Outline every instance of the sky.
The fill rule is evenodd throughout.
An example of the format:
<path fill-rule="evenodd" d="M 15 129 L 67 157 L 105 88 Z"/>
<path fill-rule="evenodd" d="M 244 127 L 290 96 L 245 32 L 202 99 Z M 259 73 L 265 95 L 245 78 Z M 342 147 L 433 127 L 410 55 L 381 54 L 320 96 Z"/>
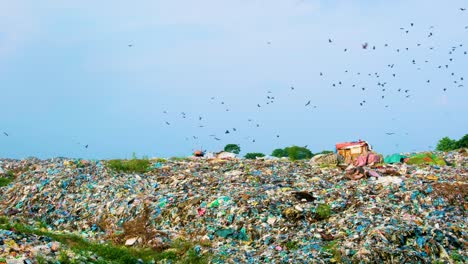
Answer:
<path fill-rule="evenodd" d="M 334 150 L 334 143 L 362 139 L 371 143 L 376 151 L 385 154 L 434 149 L 439 139 L 445 136 L 457 139 L 468 133 L 468 82 L 468 12 L 459 8 L 468 8 L 468 1 L 396 0 L 392 1 L 374 0 L 236 0 L 162 1 L 152 0 L 130 1 L 54 1 L 0 0 L 0 98 L 1 102 L 0 135 L 0 158 L 23 158 L 34 156 L 41 158 L 68 157 L 93 159 L 130 158 L 134 152 L 137 156 L 161 157 L 188 156 L 196 149 L 219 151 L 228 143 L 239 144 L 243 154 L 250 152 L 270 153 L 274 149 L 292 145 L 307 146 L 311 151 Z"/>

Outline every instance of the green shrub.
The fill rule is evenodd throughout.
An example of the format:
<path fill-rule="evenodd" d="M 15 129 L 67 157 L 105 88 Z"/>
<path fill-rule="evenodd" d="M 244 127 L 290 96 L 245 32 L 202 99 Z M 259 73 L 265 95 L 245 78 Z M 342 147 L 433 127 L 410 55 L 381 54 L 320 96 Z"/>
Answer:
<path fill-rule="evenodd" d="M 271 156 L 280 158 L 283 157 L 288 157 L 288 153 L 283 149 L 278 148 L 278 149 L 273 150 L 273 151 L 271 155 Z"/>
<path fill-rule="evenodd" d="M 247 159 L 256 159 L 258 157 L 263 157 L 266 155 L 262 153 L 247 153 L 244 157 Z"/>
<path fill-rule="evenodd" d="M 310 150 L 305 147 L 301 147 L 292 145 L 294 146 L 284 148 L 284 149 L 274 149 L 271 155 L 275 157 L 281 158 L 282 157 L 289 157 L 289 159 L 293 161 L 297 160 L 308 159 L 312 158 L 313 154 Z"/>
<path fill-rule="evenodd" d="M 457 148 L 468 148 L 468 134 L 465 134 L 461 139 L 457 141 Z"/>
<path fill-rule="evenodd" d="M 4 176 L 0 176 L 0 187 L 3 187 L 9 185 L 14 179 L 14 173 L 10 170 L 11 171 L 7 171 Z"/>
<path fill-rule="evenodd" d="M 287 249 L 290 250 L 296 250 L 298 247 L 298 242 L 296 241 L 288 241 L 286 244 Z"/>
<path fill-rule="evenodd" d="M 224 151 L 236 154 L 239 154 L 241 150 L 239 145 L 235 144 L 228 144 L 224 147 Z"/>
<path fill-rule="evenodd" d="M 319 204 L 316 210 L 316 218 L 322 220 L 329 218 L 331 214 L 331 206 L 327 204 Z"/>
<path fill-rule="evenodd" d="M 445 137 L 440 140 L 439 141 L 436 147 L 437 150 L 442 151 L 449 151 L 453 150 L 457 148 L 457 141 L 449 138 L 450 137 Z"/>
<path fill-rule="evenodd" d="M 293 161 L 297 160 L 308 159 L 312 158 L 313 154 L 310 150 L 304 147 L 292 146 L 293 147 L 289 147 L 285 148 L 285 150 L 288 154 L 289 159 Z"/>
<path fill-rule="evenodd" d="M 135 173 L 143 173 L 147 171 L 150 165 L 150 161 L 146 159 L 139 159 L 123 160 L 118 159 L 114 160 L 109 160 L 107 163 L 107 167 L 113 170 L 118 172 Z"/>

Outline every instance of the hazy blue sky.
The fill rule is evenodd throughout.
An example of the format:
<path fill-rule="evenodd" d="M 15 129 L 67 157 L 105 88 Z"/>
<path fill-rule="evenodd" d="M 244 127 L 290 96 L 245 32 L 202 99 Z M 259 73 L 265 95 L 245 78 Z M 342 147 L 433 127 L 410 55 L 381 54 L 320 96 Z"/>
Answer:
<path fill-rule="evenodd" d="M 218 150 L 228 143 L 240 143 L 243 153 L 255 151 L 269 153 L 275 148 L 291 145 L 308 145 L 313 152 L 334 148 L 336 142 L 361 139 L 370 141 L 376 150 L 385 154 L 403 151 L 426 150 L 444 136 L 459 138 L 468 132 L 468 82 L 468 54 L 468 12 L 459 9 L 468 6 L 468 1 L 395 0 L 391 1 L 276 0 L 122 1 L 46 1 L 0 0 L 0 94 L 1 98 L 0 139 L 0 157 L 20 158 L 30 156 L 46 157 L 63 156 L 90 158 L 130 157 L 132 152 L 150 156 L 170 156 L 187 155 L 201 146 L 209 150 Z M 268 95 L 275 97 L 273 104 L 266 104 Z M 360 47 L 366 41 L 369 46 L 366 50 Z M 212 133 L 222 140 L 213 140 Z M 397 133 L 390 136 L 386 132 Z"/>

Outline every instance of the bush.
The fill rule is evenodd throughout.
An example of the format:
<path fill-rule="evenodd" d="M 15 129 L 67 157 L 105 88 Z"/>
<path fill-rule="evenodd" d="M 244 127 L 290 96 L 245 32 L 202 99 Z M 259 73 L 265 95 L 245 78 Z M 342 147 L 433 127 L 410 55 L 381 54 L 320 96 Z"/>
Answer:
<path fill-rule="evenodd" d="M 289 157 L 290 160 L 295 161 L 295 160 L 308 159 L 312 158 L 314 155 L 310 150 L 305 147 L 300 147 L 296 146 L 292 145 L 294 146 L 283 148 L 285 149 L 275 149 L 272 153 L 271 155 L 275 157 L 281 158 L 282 157 Z"/>
<path fill-rule="evenodd" d="M 452 139 L 448 137 L 445 137 L 440 140 L 439 141 L 436 147 L 436 150 L 445 152 L 450 151 L 461 148 L 468 148 L 468 134 L 465 134 L 462 138 L 457 141 Z"/>
<path fill-rule="evenodd" d="M 228 144 L 224 147 L 224 151 L 236 154 L 239 154 L 241 150 L 239 145 L 235 144 Z"/>
<path fill-rule="evenodd" d="M 289 159 L 293 161 L 297 160 L 308 159 L 312 158 L 313 154 L 310 150 L 304 147 L 292 146 L 293 147 L 289 147 L 285 148 L 286 153 L 287 152 Z"/>
<path fill-rule="evenodd" d="M 278 148 L 278 149 L 273 150 L 272 154 L 271 155 L 271 156 L 280 158 L 283 157 L 288 157 L 288 156 L 287 152 L 283 149 Z"/>
<path fill-rule="evenodd" d="M 331 214 L 331 209 L 330 205 L 324 204 L 319 204 L 316 210 L 316 218 L 321 220 L 329 218 Z"/>
<path fill-rule="evenodd" d="M 258 157 L 263 157 L 266 155 L 262 153 L 247 153 L 244 157 L 247 159 L 256 159 Z"/>
<path fill-rule="evenodd" d="M 468 148 L 468 134 L 465 134 L 461 139 L 457 141 L 457 148 Z"/>
<path fill-rule="evenodd" d="M 109 160 L 107 163 L 107 167 L 113 170 L 118 172 L 135 173 L 143 173 L 147 171 L 150 165 L 150 161 L 146 159 L 139 159 L 123 160 L 118 159 L 114 160 Z"/>
<path fill-rule="evenodd" d="M 457 148 L 457 141 L 449 138 L 450 137 L 445 137 L 440 140 L 439 141 L 436 147 L 437 150 L 442 151 L 449 151 L 453 150 Z"/>
<path fill-rule="evenodd" d="M 0 187 L 3 187 L 9 185 L 14 179 L 14 173 L 11 171 L 7 171 L 4 176 L 0 176 Z"/>

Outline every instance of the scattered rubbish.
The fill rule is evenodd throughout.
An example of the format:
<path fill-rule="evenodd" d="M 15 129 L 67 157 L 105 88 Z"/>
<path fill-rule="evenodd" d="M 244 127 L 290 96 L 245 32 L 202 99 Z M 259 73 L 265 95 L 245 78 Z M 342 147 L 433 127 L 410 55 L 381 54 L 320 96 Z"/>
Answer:
<path fill-rule="evenodd" d="M 145 172 L 122 172 L 107 167 L 104 161 L 84 161 L 64 159 L 34 160 L 0 160 L 4 171 L 13 169 L 18 172 L 10 185 L 0 187 L 0 228 L 3 221 L 35 221 L 48 230 L 79 235 L 96 242 L 109 241 L 122 246 L 162 248 L 178 239 L 182 239 L 210 245 L 209 251 L 214 255 L 213 263 L 226 263 L 226 258 L 249 263 L 304 263 L 314 259 L 330 262 L 429 263 L 436 259 L 464 263 L 468 262 L 466 246 L 468 239 L 466 214 L 468 197 L 467 167 L 460 166 L 468 161 L 468 155 L 454 151 L 445 153 L 407 155 L 423 162 L 389 162 L 357 167 L 352 165 L 344 170 L 339 166 L 318 166 L 305 161 L 292 162 L 282 159 L 249 160 L 241 159 L 210 159 L 206 158 L 163 161 L 159 159 L 151 160 Z M 63 251 L 62 246 L 45 237 L 21 235 L 14 230 L 0 230 L 0 257 L 9 263 L 15 259 L 35 261 L 31 254 L 34 249 L 44 255 L 56 255 Z M 358 151 L 345 148 L 347 152 L 357 159 L 368 144 L 362 141 L 358 146 Z M 192 252 L 206 252 L 206 247 L 193 247 Z M 453 166 L 448 166 L 440 160 L 446 160 Z"/>

